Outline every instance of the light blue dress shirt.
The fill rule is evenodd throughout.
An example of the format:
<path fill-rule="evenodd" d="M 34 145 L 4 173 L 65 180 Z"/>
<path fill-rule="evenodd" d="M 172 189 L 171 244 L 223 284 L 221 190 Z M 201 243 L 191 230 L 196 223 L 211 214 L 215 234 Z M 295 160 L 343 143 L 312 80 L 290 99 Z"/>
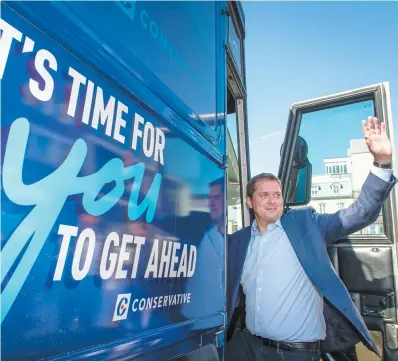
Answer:
<path fill-rule="evenodd" d="M 263 235 L 258 231 L 256 221 L 254 221 L 252 227 L 252 235 L 244 265 L 241 282 L 246 296 L 246 326 L 252 334 L 279 341 L 294 342 L 304 342 L 324 339 L 326 335 L 326 328 L 323 313 L 323 298 L 313 285 L 300 263 L 290 242 L 280 222 L 269 225 L 267 230 Z"/>

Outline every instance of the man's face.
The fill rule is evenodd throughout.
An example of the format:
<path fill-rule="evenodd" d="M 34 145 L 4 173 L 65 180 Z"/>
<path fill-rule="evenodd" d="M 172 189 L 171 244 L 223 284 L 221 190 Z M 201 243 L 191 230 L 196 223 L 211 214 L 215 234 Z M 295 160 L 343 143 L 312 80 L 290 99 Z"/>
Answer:
<path fill-rule="evenodd" d="M 258 219 L 267 223 L 273 223 L 277 221 L 281 216 L 283 212 L 283 199 L 282 195 L 281 188 L 278 182 L 274 180 L 260 180 L 256 182 L 256 183 L 254 192 L 252 198 L 247 197 L 247 201 L 249 208 L 253 209 L 255 214 Z"/>
<path fill-rule="evenodd" d="M 223 198 L 224 196 L 222 190 L 222 186 L 217 184 L 210 186 L 210 192 L 209 196 L 210 200 L 210 213 L 211 219 L 215 222 L 221 220 L 222 220 L 223 214 Z"/>

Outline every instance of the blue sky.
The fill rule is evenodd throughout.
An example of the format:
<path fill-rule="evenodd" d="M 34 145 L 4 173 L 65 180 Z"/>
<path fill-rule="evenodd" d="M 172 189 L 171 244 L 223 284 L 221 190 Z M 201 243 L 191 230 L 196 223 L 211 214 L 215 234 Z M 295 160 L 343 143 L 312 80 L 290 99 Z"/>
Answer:
<path fill-rule="evenodd" d="M 386 81 L 390 83 L 393 120 L 395 120 L 395 147 L 398 152 L 398 23 L 396 19 L 398 12 L 398 2 L 253 2 L 243 1 L 246 20 L 246 67 L 248 94 L 248 111 L 252 176 L 266 170 L 277 173 L 279 162 L 279 151 L 285 132 L 290 107 L 292 103 Z M 361 131 L 360 118 L 357 127 Z"/>
<path fill-rule="evenodd" d="M 367 119 L 368 116 L 374 116 L 374 104 L 372 100 L 367 100 L 335 108 L 331 108 L 316 112 L 306 113 L 302 117 L 299 135 L 307 141 L 308 147 L 308 157 L 312 165 L 312 169 L 313 175 L 318 175 L 325 174 L 325 169 L 324 160 L 327 158 L 339 158 L 347 156 L 347 151 L 350 146 L 350 139 L 363 139 L 363 133 L 361 124 L 358 125 L 357 119 Z"/>

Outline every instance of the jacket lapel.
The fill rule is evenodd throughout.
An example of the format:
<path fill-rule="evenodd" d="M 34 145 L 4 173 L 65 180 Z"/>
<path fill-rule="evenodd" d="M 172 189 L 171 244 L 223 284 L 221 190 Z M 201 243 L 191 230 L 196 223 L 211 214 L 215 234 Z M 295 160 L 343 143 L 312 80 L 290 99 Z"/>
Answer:
<path fill-rule="evenodd" d="M 251 226 L 247 227 L 243 230 L 243 238 L 242 236 L 240 247 L 239 246 L 241 253 L 242 251 L 245 256 L 250 242 L 251 236 Z M 244 259 L 246 258 L 244 257 L 243 257 Z"/>
<path fill-rule="evenodd" d="M 288 237 L 288 238 L 292 245 L 297 255 L 301 262 L 301 257 L 303 253 L 303 239 L 301 236 L 300 231 L 300 227 L 296 226 L 294 215 L 290 212 L 285 212 L 281 218 L 281 223 Z"/>
<path fill-rule="evenodd" d="M 234 310 L 236 304 L 240 282 L 243 270 L 243 268 L 251 236 L 251 226 L 249 226 L 240 231 L 241 232 L 232 242 L 231 247 L 227 252 L 232 254 L 229 259 L 230 265 L 229 263 L 228 268 L 232 270 L 229 273 L 229 280 L 233 281 L 232 292 L 232 310 Z"/>
<path fill-rule="evenodd" d="M 251 237 L 251 227 L 249 226 L 242 230 L 242 236 L 239 240 L 239 244 L 236 246 L 235 250 L 236 252 L 234 256 L 235 261 L 235 265 L 238 267 L 239 281 L 240 283 L 240 279 L 243 271 L 243 267 L 247 252 Z"/>
<path fill-rule="evenodd" d="M 301 264 L 309 277 L 312 279 L 314 275 L 312 274 L 314 261 L 314 255 L 312 251 L 311 247 L 309 247 L 309 242 L 305 242 L 305 238 L 310 238 L 308 235 L 309 230 L 308 230 L 297 224 L 296 216 L 294 216 L 294 212 L 285 212 L 281 219 L 281 223 L 296 254 Z"/>

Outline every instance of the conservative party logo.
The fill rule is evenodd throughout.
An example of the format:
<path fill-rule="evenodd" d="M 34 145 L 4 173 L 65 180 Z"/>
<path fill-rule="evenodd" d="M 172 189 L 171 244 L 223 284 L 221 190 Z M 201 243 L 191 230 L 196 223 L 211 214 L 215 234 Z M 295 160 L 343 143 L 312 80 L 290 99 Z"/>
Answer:
<path fill-rule="evenodd" d="M 128 311 L 130 303 L 131 294 L 119 294 L 116 301 L 114 313 L 113 317 L 113 321 L 117 321 L 126 319 L 128 314 Z"/>

